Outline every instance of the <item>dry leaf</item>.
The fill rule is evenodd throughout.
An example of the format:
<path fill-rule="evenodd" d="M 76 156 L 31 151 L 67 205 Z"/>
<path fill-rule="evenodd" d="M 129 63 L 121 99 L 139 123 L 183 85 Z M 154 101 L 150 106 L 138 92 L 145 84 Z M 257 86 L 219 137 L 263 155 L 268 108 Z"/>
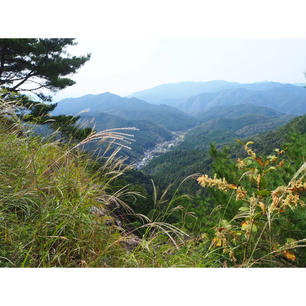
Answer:
<path fill-rule="evenodd" d="M 292 253 L 286 250 L 282 252 L 284 253 L 283 254 L 287 257 L 286 258 L 292 261 L 295 261 L 296 260 L 296 256 Z"/>

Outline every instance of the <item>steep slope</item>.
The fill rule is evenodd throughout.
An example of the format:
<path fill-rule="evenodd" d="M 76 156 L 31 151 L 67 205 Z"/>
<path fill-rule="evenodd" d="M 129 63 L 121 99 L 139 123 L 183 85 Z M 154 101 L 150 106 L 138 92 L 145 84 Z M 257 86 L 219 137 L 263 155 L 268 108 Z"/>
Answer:
<path fill-rule="evenodd" d="M 194 150 L 194 144 L 188 147 L 185 142 L 177 149 L 155 158 L 143 169 L 144 173 L 153 176 L 155 180 L 163 187 L 167 186 L 171 183 L 175 184 L 181 181 L 189 175 L 199 172 L 208 172 L 212 161 L 208 154 L 209 141 L 205 147 L 201 146 Z M 267 155 L 271 154 L 275 148 L 280 148 L 284 143 L 290 139 L 290 131 L 292 130 L 297 132 L 305 138 L 306 128 L 306 115 L 295 118 L 288 123 L 276 129 L 250 137 L 249 136 L 245 139 L 255 141 L 254 149 L 258 152 Z M 224 137 L 229 136 L 226 140 L 222 139 L 223 133 L 219 135 L 213 135 L 212 132 L 208 132 L 209 136 L 212 136 L 211 141 L 217 140 L 219 143 L 218 147 L 222 146 L 221 143 L 228 145 L 230 154 L 235 158 L 243 156 L 245 153 L 242 147 L 233 140 L 230 141 L 231 134 L 229 131 Z M 196 184 L 190 181 L 186 186 L 188 192 L 196 186 Z M 224 124 L 221 120 L 222 125 L 227 127 L 233 127 L 229 125 L 234 123 L 230 120 L 226 120 Z M 217 122 L 209 122 L 209 126 L 217 125 Z M 293 150 L 302 150 L 298 147 L 293 147 Z M 196 135 L 194 139 L 199 139 L 199 136 Z M 213 139 L 216 136 L 220 138 Z"/>
<path fill-rule="evenodd" d="M 126 263 L 124 255 L 127 251 L 124 246 L 112 243 L 124 234 L 115 224 L 114 203 L 129 205 L 125 201 L 135 202 L 135 197 L 130 197 L 125 189 L 118 193 L 117 190 L 123 186 L 114 184 L 114 180 L 128 170 L 120 161 L 116 160 L 105 162 L 99 165 L 84 154 L 73 149 L 66 144 L 60 144 L 56 142 L 47 142 L 40 137 L 30 137 L 21 126 L 0 116 L 0 162 L 1 166 L 0 185 L 1 203 L 0 208 L 1 222 L 0 229 L 3 236 L 0 241 L 0 267 L 84 267 L 84 262 L 88 266 L 95 267 L 104 265 L 113 266 L 124 266 Z M 122 255 L 121 265 L 118 261 Z"/>
<path fill-rule="evenodd" d="M 31 137 L 19 126 L 5 116 L 0 119 L 0 161 L 1 169 L 0 184 L 1 203 L 0 208 L 2 238 L 0 242 L 0 267 L 83 267 L 224 267 L 224 259 L 228 260 L 227 267 L 243 267 L 244 251 L 250 240 L 241 224 L 249 220 L 251 214 L 246 214 L 246 201 L 256 213 L 256 229 L 253 240 L 261 246 L 253 252 L 245 267 L 256 263 L 256 267 L 287 266 L 305 267 L 305 250 L 299 247 L 301 241 L 305 241 L 305 207 L 302 207 L 303 202 L 292 201 L 293 210 L 286 207 L 273 223 L 273 233 L 269 228 L 267 219 L 258 206 L 253 209 L 254 199 L 267 202 L 258 191 L 273 192 L 280 182 L 289 182 L 296 171 L 297 161 L 304 162 L 306 153 L 305 136 L 289 146 L 293 150 L 299 149 L 298 155 L 291 155 L 295 164 L 288 166 L 288 160 L 269 182 L 272 188 L 258 190 L 257 185 L 239 184 L 242 188 L 246 188 L 249 198 L 232 205 L 235 200 L 232 193 L 224 193 L 225 197 L 221 197 L 213 191 L 201 188 L 202 194 L 191 193 L 189 197 L 173 196 L 169 201 L 166 194 L 168 190 L 160 190 L 162 196 L 154 195 L 154 200 L 149 198 L 154 186 L 148 194 L 145 186 L 149 184 L 149 178 L 136 171 L 129 171 L 129 167 L 124 167 L 122 161 L 109 159 L 97 163 L 84 154 L 65 144 L 44 141 L 39 137 Z M 289 239 L 294 242 L 294 249 L 290 249 L 291 253 L 284 254 L 282 247 L 276 250 L 281 253 L 276 257 L 277 262 L 257 264 L 264 255 L 272 233 L 276 247 Z M 232 240 L 232 228 L 236 230 L 234 238 L 241 239 L 235 246 L 235 261 L 228 257 L 224 246 L 215 244 L 216 233 L 227 230 L 223 225 L 230 226 L 230 239 Z M 305 134 L 305 117 L 295 119 L 291 124 L 284 127 L 275 134 L 282 139 L 286 139 L 286 132 L 292 128 Z M 202 161 L 201 156 L 189 155 L 198 162 L 197 167 L 201 167 L 201 173 L 209 163 L 209 158 Z M 170 161 L 175 170 L 182 170 L 177 165 L 175 160 Z M 268 143 L 274 150 L 273 134 L 272 138 L 268 138 Z M 263 233 L 264 229 L 268 230 L 262 235 L 266 240 L 259 240 L 258 233 Z M 300 187 L 294 192 L 294 196 L 303 191 Z M 242 174 L 234 169 L 235 177 Z M 294 258 L 290 262 L 285 258 Z M 173 175 L 175 171 L 166 173 Z M 305 196 L 300 198 L 305 202 Z"/>
<path fill-rule="evenodd" d="M 135 127 L 139 130 L 131 132 L 134 136 L 135 142 L 130 143 L 131 150 L 122 149 L 122 153 L 130 158 L 130 161 L 133 161 L 143 154 L 144 154 L 144 151 L 154 146 L 158 143 L 170 140 L 173 137 L 170 131 L 162 127 L 157 125 L 150 121 L 142 120 L 126 120 L 116 116 L 104 113 L 100 113 L 94 116 L 85 115 L 85 114 L 82 115 L 80 124 L 85 125 L 90 122 L 94 119 L 94 123 L 96 131 L 102 131 L 108 129 L 118 128 Z M 97 147 L 93 145 L 88 147 L 90 150 Z"/>
<path fill-rule="evenodd" d="M 219 144 L 225 143 L 235 138 L 238 138 L 250 136 L 267 131 L 286 123 L 293 117 L 289 115 L 279 116 L 274 117 L 254 114 L 246 114 L 235 118 L 219 117 L 205 122 L 190 130 L 185 136 L 184 143 L 180 146 L 183 148 L 209 148 L 209 143 L 213 141 Z"/>

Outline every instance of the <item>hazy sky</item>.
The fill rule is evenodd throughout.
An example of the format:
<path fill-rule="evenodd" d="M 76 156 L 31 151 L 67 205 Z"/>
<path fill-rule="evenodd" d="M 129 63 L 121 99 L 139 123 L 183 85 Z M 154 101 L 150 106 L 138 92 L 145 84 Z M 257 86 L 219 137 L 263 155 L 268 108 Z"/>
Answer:
<path fill-rule="evenodd" d="M 85 64 L 73 78 L 77 83 L 73 86 L 59 92 L 55 97 L 55 101 L 67 97 L 75 97 L 87 94 L 98 94 L 108 91 L 123 96 L 164 83 L 187 81 L 196 81 L 223 80 L 240 82 L 275 81 L 289 83 L 301 83 L 305 81 L 304 73 L 306 69 L 306 40 L 302 39 L 171 39 L 125 40 L 97 40 L 76 39 L 80 44 L 69 49 L 69 53 L 78 55 L 92 52 L 92 58 Z"/>

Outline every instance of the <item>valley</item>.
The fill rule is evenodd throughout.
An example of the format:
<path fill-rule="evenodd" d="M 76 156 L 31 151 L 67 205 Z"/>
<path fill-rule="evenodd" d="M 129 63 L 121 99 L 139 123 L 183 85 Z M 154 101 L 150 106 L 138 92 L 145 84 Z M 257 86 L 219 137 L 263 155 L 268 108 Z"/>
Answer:
<path fill-rule="evenodd" d="M 97 131 L 114 128 L 135 127 L 139 130 L 134 132 L 135 142 L 130 143 L 131 151 L 124 148 L 118 154 L 128 158 L 126 162 L 135 164 L 135 168 L 153 176 L 159 173 L 157 177 L 162 181 L 169 181 L 169 177 L 181 177 L 179 166 L 173 168 L 172 164 L 176 164 L 178 159 L 184 167 L 183 173 L 189 175 L 193 171 L 201 169 L 193 164 L 202 164 L 193 158 L 198 155 L 206 156 L 212 141 L 219 147 L 223 146 L 238 138 L 249 137 L 272 130 L 288 122 L 297 115 L 302 115 L 306 113 L 306 92 L 303 87 L 290 84 L 285 84 L 274 82 L 263 82 L 248 84 L 244 84 L 222 81 L 212 81 L 208 82 L 187 82 L 172 84 L 165 84 L 124 97 L 107 92 L 99 95 L 88 95 L 77 98 L 66 99 L 59 101 L 53 114 L 80 115 L 80 126 L 94 126 Z M 87 146 L 88 151 L 94 150 L 96 144 Z M 100 145 L 103 152 L 104 146 Z"/>
<path fill-rule="evenodd" d="M 141 169 L 157 156 L 169 151 L 167 146 L 174 146 L 184 150 L 195 149 L 208 149 L 211 140 L 221 144 L 236 138 L 241 138 L 270 130 L 287 122 L 296 115 L 303 115 L 306 111 L 306 92 L 302 86 L 272 82 L 263 82 L 248 84 L 244 84 L 222 81 L 211 81 L 209 82 L 187 82 L 172 84 L 166 84 L 124 97 L 107 92 L 99 95 L 88 95 L 77 98 L 64 99 L 58 102 L 53 114 L 79 115 L 82 122 L 93 122 L 97 131 L 114 128 L 136 127 L 135 140 L 131 145 L 131 151 L 123 149 L 121 154 L 128 157 L 128 161 L 136 163 L 137 169 Z M 185 136 L 183 141 L 177 141 L 175 135 L 179 131 L 184 131 Z"/>
<path fill-rule="evenodd" d="M 285 56 L 292 61 L 281 67 L 282 73 L 269 69 L 267 60 L 260 59 L 262 79 L 292 80 L 292 84 L 273 82 L 238 83 L 221 80 L 163 84 L 123 96 L 108 91 L 71 98 L 66 90 L 65 98 L 55 103 L 52 94 L 77 83 L 71 78 L 91 57 L 91 53 L 76 56 L 70 53 L 70 47 L 78 45 L 73 39 L 16 38 L 0 40 L 0 219 L 0 267 L 83 267 L 207 267 L 212 268 L 229 267 L 305 267 L 306 187 L 306 89 L 298 83 L 297 75 L 301 68 L 295 58 Z M 248 62 L 264 53 L 249 55 L 253 48 L 242 56 L 235 52 L 234 71 L 222 68 L 209 70 L 209 63 L 215 58 L 218 66 L 221 62 L 217 52 L 205 58 L 205 53 L 199 52 L 199 61 L 195 61 L 197 48 L 191 48 L 192 41 L 187 41 L 182 50 L 175 48 L 167 61 L 162 61 L 160 51 L 166 51 L 168 43 L 152 52 L 156 61 L 149 71 L 141 68 L 144 60 L 152 64 L 151 58 L 143 59 L 144 48 L 140 48 L 123 72 L 117 72 L 110 59 L 116 59 L 118 69 L 130 57 L 128 48 L 115 48 L 103 65 L 92 64 L 98 74 L 95 80 L 87 72 L 80 79 L 84 89 L 71 94 L 110 90 L 126 94 L 149 84 L 159 84 L 160 81 L 189 79 L 188 70 L 194 70 L 191 80 L 205 79 L 204 74 L 217 75 L 232 79 L 249 80 L 257 78 Z M 202 41 L 203 52 L 213 43 Z M 228 48 L 217 48 L 221 55 L 227 55 Z M 270 61 L 278 58 L 272 48 Z M 106 62 L 112 72 L 105 75 Z M 162 287 L 167 289 L 167 279 Z"/>
<path fill-rule="evenodd" d="M 160 155 L 168 152 L 173 149 L 177 146 L 184 141 L 184 137 L 187 132 L 188 131 L 185 131 L 181 132 L 173 132 L 173 137 L 171 140 L 158 143 L 152 148 L 150 149 L 145 151 L 143 156 L 142 156 L 136 161 L 135 169 L 139 170 L 143 169 L 153 158 L 160 156 Z"/>

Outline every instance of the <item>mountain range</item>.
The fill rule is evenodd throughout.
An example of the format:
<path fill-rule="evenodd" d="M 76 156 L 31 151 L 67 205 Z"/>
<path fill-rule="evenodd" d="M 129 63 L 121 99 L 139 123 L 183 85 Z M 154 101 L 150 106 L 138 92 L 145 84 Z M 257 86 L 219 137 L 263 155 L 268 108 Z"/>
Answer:
<path fill-rule="evenodd" d="M 247 84 L 222 81 L 212 81 L 208 82 L 187 82 L 171 84 L 165 84 L 142 91 L 134 93 L 133 96 L 151 103 L 158 104 L 162 103 L 173 106 L 189 114 L 196 115 L 217 106 L 244 104 L 252 104 L 260 106 L 267 106 L 279 111 L 296 115 L 301 115 L 306 113 L 306 92 L 304 87 L 299 85 L 276 83 L 278 82 L 262 82 Z"/>
<path fill-rule="evenodd" d="M 147 149 L 153 148 L 157 143 L 167 141 L 173 137 L 173 132 L 180 131 L 185 131 L 185 141 L 179 146 L 191 149 L 207 147 L 212 140 L 218 143 L 224 143 L 236 137 L 246 137 L 270 130 L 287 122 L 297 115 L 302 115 L 306 113 L 306 89 L 298 84 L 285 84 L 274 82 L 262 82 L 249 84 L 221 81 L 211 81 L 209 82 L 186 82 L 171 84 L 165 84 L 135 93 L 128 97 L 122 97 L 108 92 L 96 95 L 88 95 L 77 98 L 70 98 L 59 101 L 53 113 L 54 115 L 63 114 L 80 114 L 82 122 L 94 119 L 96 130 L 101 130 L 119 127 L 135 127 L 140 130 L 134 133 L 136 142 L 132 144 L 132 151 L 125 154 L 137 160 Z"/>
<path fill-rule="evenodd" d="M 277 111 L 295 115 L 301 115 L 306 113 L 306 92 L 305 88 L 292 85 L 285 85 L 263 90 L 252 90 L 244 88 L 229 89 L 214 93 L 204 93 L 190 98 L 184 103 L 180 104 L 179 108 L 187 113 L 197 116 L 202 113 L 207 111 L 214 107 L 221 107 L 240 104 L 249 104 L 259 106 L 264 106 L 272 108 Z"/>
<path fill-rule="evenodd" d="M 145 100 L 150 103 L 157 104 L 164 104 L 177 105 L 191 97 L 204 93 L 215 93 L 227 89 L 244 88 L 254 90 L 263 90 L 270 89 L 276 87 L 282 86 L 282 83 L 274 82 L 260 82 L 247 84 L 245 83 L 230 82 L 222 80 L 213 80 L 215 81 L 199 82 L 185 82 L 164 84 L 160 85 L 131 94 L 130 96 Z"/>
<path fill-rule="evenodd" d="M 77 98 L 70 98 L 59 101 L 58 104 L 53 113 L 54 115 L 63 114 L 68 114 L 75 115 L 83 111 L 87 115 L 95 116 L 100 113 L 106 113 L 111 115 L 118 116 L 126 120 L 148 120 L 173 131 L 182 130 L 193 127 L 196 123 L 193 117 L 173 107 L 165 105 L 155 105 L 148 103 L 145 101 L 134 98 L 121 97 L 107 92 L 99 95 L 88 95 Z"/>

